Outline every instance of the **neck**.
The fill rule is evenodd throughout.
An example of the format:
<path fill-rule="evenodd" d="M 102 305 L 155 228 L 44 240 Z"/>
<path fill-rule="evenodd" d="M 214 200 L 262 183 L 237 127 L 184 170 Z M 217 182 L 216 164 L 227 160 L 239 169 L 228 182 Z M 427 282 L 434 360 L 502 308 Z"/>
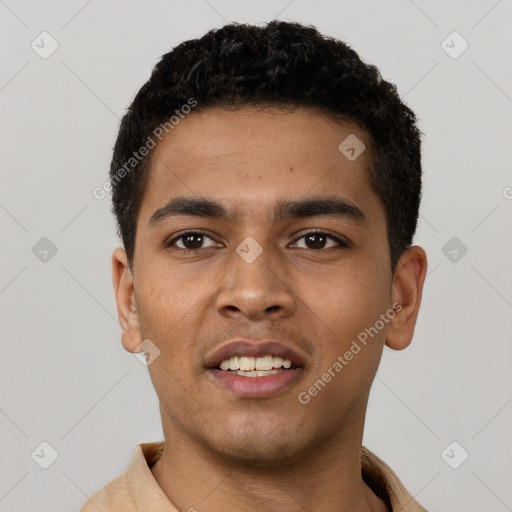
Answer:
<path fill-rule="evenodd" d="M 316 444 L 309 450 L 302 450 L 299 459 L 260 464 L 234 456 L 229 459 L 214 452 L 206 446 L 183 436 L 175 429 L 166 429 L 166 442 L 163 454 L 151 469 L 153 476 L 172 504 L 179 510 L 206 512 L 247 512 L 260 509 L 263 501 L 266 511 L 293 512 L 307 512 L 321 510 L 325 512 L 389 512 L 384 501 L 377 496 L 362 478 L 360 454 L 362 433 L 362 427 L 360 432 L 351 429 L 352 434 L 345 433 L 321 445 Z"/>

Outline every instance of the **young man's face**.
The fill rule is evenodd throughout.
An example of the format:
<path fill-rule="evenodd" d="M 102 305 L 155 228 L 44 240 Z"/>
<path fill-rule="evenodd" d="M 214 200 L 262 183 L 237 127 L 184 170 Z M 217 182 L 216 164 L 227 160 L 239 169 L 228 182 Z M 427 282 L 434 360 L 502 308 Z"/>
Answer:
<path fill-rule="evenodd" d="M 123 249 L 114 253 L 114 277 L 125 348 L 132 352 L 146 338 L 161 352 L 148 368 L 159 399 L 165 431 L 232 459 L 262 461 L 302 460 L 308 450 L 318 450 L 348 434 L 360 441 L 369 391 L 386 341 L 393 349 L 405 348 L 412 338 L 426 266 L 422 248 L 411 248 L 397 268 L 404 270 L 398 280 L 391 275 L 385 211 L 369 180 L 370 150 L 364 134 L 354 125 L 335 123 L 323 115 L 300 109 L 291 112 L 211 109 L 186 116 L 154 149 L 150 178 L 142 202 L 138 218 L 132 282 Z M 247 340 L 256 344 L 264 340 L 276 340 L 297 353 L 302 363 L 294 378 L 273 377 L 275 387 L 263 388 L 264 377 L 235 377 L 223 375 L 230 384 L 223 384 L 205 364 L 215 350 L 233 340 Z M 363 212 L 367 222 L 343 214 L 277 218 L 278 203 L 330 196 L 353 204 Z M 195 215 L 153 215 L 178 196 L 216 201 L 227 210 L 228 219 Z M 367 147 L 355 160 L 350 149 L 344 153 L 337 146 L 354 134 Z M 166 246 L 186 230 L 206 232 L 203 238 L 182 238 Z M 374 329 L 363 345 L 361 334 L 369 327 Z M 390 309 L 395 302 L 403 303 L 402 311 L 396 313 Z M 308 392 L 324 374 L 331 375 L 315 386 L 317 391 Z M 323 234 L 313 237 L 304 236 L 316 230 Z M 130 301 L 138 311 L 129 311 Z M 343 356 L 352 349 L 353 358 Z"/>

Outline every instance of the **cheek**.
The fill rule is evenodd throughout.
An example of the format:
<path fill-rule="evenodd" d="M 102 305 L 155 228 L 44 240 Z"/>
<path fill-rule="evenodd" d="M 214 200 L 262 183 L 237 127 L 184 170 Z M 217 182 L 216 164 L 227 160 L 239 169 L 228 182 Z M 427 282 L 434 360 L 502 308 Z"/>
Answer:
<path fill-rule="evenodd" d="M 315 369 L 313 383 L 327 371 L 326 379 L 331 379 L 327 392 L 322 394 L 321 403 L 328 404 L 330 400 L 339 401 L 341 396 L 354 397 L 363 395 L 368 391 L 381 358 L 387 325 L 383 329 L 371 330 L 385 310 L 387 294 L 382 278 L 377 269 L 370 265 L 365 267 L 353 267 L 348 271 L 339 273 L 331 278 L 328 284 L 315 289 L 305 301 L 308 306 L 315 309 L 310 313 L 311 321 L 316 325 L 315 334 L 318 351 L 318 365 Z"/>
<path fill-rule="evenodd" d="M 340 346 L 359 334 L 359 332 L 375 322 L 386 306 L 387 290 L 381 274 L 378 269 L 371 265 L 354 264 L 343 268 L 331 269 L 328 276 L 303 275 L 298 286 L 298 294 L 302 300 L 302 305 L 311 311 L 313 322 L 316 317 L 327 333 L 329 338 L 339 340 Z"/>
<path fill-rule="evenodd" d="M 368 334 L 369 330 L 385 311 L 387 293 L 382 278 L 377 270 L 369 266 L 355 268 L 339 273 L 321 286 L 310 288 L 311 292 L 304 297 L 305 306 L 311 311 L 303 313 L 315 326 L 315 342 L 318 348 L 316 352 L 318 358 L 310 378 L 303 388 L 306 393 L 316 394 L 315 404 L 336 423 L 342 420 L 349 410 L 359 410 L 362 398 L 368 394 L 381 357 L 386 328 Z M 336 408 L 331 407 L 333 403 L 339 404 Z"/>
<path fill-rule="evenodd" d="M 141 273 L 142 278 L 135 284 L 137 292 L 136 297 L 139 308 L 139 316 L 141 335 L 154 341 L 161 350 L 171 351 L 177 346 L 179 339 L 184 340 L 183 331 L 191 320 L 194 309 L 201 301 L 204 294 L 197 282 L 181 279 L 177 274 L 162 270 L 162 266 L 154 265 L 153 268 L 159 268 L 158 272 Z"/>

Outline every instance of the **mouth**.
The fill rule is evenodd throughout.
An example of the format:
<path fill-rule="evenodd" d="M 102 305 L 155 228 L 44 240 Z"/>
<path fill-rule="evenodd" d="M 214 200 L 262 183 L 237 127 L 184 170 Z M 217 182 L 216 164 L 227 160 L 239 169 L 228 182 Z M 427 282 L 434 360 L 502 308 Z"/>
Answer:
<path fill-rule="evenodd" d="M 304 372 L 304 365 L 303 360 L 294 350 L 274 341 L 268 341 L 260 343 L 254 343 L 246 341 L 237 341 L 224 346 L 207 359 L 206 366 L 207 372 L 216 382 L 236 395 L 242 397 L 260 398 L 273 396 L 289 387 L 300 379 Z"/>

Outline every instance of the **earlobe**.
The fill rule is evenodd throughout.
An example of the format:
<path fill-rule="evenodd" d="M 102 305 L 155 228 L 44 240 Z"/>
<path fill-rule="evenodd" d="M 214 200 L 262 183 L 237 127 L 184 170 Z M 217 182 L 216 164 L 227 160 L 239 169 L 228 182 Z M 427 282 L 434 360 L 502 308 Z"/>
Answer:
<path fill-rule="evenodd" d="M 425 251 L 420 246 L 412 246 L 403 253 L 397 265 L 397 269 L 393 278 L 392 290 L 391 295 L 392 304 L 400 304 L 401 308 L 395 308 L 395 315 L 390 324 L 386 338 L 386 345 L 395 350 L 401 350 L 407 347 L 411 343 L 418 314 L 421 302 L 423 288 L 427 267 L 427 259 Z"/>
<path fill-rule="evenodd" d="M 126 252 L 123 248 L 116 248 L 112 256 L 112 277 L 117 307 L 119 322 L 122 330 L 121 339 L 123 347 L 129 352 L 134 352 L 137 347 L 141 344 L 141 339 L 139 322 L 137 308 L 135 303 L 134 284 L 133 279 Z"/>

